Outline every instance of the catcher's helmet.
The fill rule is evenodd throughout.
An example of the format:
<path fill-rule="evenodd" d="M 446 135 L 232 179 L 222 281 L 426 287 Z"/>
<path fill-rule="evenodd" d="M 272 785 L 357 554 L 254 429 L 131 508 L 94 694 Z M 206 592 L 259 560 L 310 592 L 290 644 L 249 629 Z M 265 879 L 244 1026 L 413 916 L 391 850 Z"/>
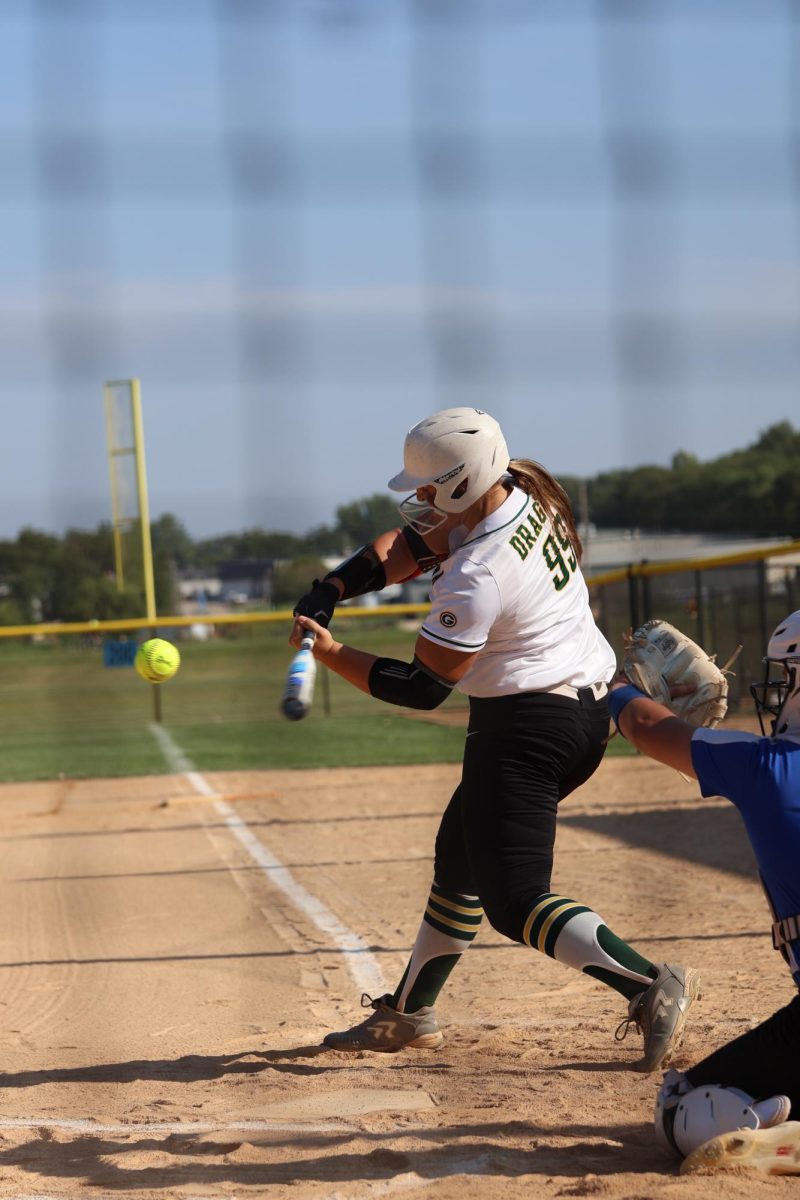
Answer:
<path fill-rule="evenodd" d="M 510 458 L 504 437 L 497 421 L 482 410 L 465 407 L 456 407 L 438 412 L 421 421 L 408 432 L 404 445 L 404 469 L 388 482 L 391 490 L 412 492 L 400 506 L 401 515 L 422 533 L 441 524 L 449 514 L 463 512 L 500 480 L 508 469 Z M 436 489 L 431 503 L 418 502 L 413 494 L 418 488 L 432 485 Z"/>
<path fill-rule="evenodd" d="M 762 683 L 751 685 L 750 690 L 755 703 L 762 731 L 765 735 L 780 736 L 800 739 L 800 609 L 791 614 L 776 627 L 769 641 L 765 658 L 765 675 Z M 769 732 L 765 728 L 765 720 L 768 716 L 773 718 Z"/>
<path fill-rule="evenodd" d="M 756 1129 L 770 1126 L 788 1118 L 789 1100 L 782 1096 L 758 1103 L 749 1094 L 736 1088 L 713 1085 L 702 1085 L 687 1091 L 678 1098 L 668 1087 L 662 1087 L 656 1102 L 655 1129 L 657 1139 L 663 1149 L 685 1157 L 706 1142 L 722 1134 L 741 1129 Z"/>

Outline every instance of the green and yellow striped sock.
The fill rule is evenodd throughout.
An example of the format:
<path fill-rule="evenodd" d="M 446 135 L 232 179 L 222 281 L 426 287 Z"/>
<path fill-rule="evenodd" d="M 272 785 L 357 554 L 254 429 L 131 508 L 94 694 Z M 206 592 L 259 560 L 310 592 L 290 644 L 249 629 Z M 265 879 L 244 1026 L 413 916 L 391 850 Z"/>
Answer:
<path fill-rule="evenodd" d="M 479 898 L 443 889 L 434 882 L 408 965 L 391 1002 L 398 1011 L 416 1012 L 420 1007 L 433 1005 L 455 964 L 474 939 L 483 917 L 483 911 Z"/>
<path fill-rule="evenodd" d="M 537 898 L 523 928 L 523 939 L 526 944 L 569 966 L 586 973 L 613 988 L 629 999 L 643 991 L 657 976 L 657 967 L 609 930 L 599 915 L 585 905 L 557 894 L 547 893 Z"/>

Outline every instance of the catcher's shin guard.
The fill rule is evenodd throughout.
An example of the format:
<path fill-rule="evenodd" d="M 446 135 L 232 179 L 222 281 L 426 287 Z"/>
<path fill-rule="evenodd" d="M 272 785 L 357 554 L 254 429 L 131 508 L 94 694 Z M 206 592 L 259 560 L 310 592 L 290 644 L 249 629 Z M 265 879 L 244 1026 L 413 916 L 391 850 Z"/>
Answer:
<path fill-rule="evenodd" d="M 771 1128 L 788 1122 L 791 1111 L 791 1100 L 783 1094 L 757 1100 L 738 1087 L 711 1085 L 692 1086 L 684 1074 L 672 1068 L 666 1072 L 656 1103 L 654 1126 L 657 1139 L 662 1148 L 683 1159 L 712 1140 L 728 1133 Z"/>

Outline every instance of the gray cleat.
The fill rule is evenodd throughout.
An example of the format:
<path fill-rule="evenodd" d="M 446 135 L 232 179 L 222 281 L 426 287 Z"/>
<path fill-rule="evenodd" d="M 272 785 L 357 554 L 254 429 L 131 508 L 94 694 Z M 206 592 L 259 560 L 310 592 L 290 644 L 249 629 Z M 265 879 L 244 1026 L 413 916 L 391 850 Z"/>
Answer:
<path fill-rule="evenodd" d="M 663 963 L 654 982 L 647 989 L 630 999 L 628 1016 L 619 1026 L 615 1035 L 618 1041 L 624 1040 L 631 1025 L 644 1035 L 644 1055 L 634 1068 L 648 1073 L 668 1064 L 682 1039 L 686 1018 L 693 1001 L 699 997 L 700 977 L 696 970 Z"/>
<path fill-rule="evenodd" d="M 393 1053 L 405 1048 L 424 1049 L 437 1049 L 442 1045 L 444 1038 L 439 1030 L 434 1009 L 424 1006 L 412 1013 L 401 1013 L 391 1006 L 389 993 L 375 1000 L 365 993 L 361 997 L 362 1007 L 374 1009 L 373 1013 L 363 1021 L 351 1029 L 326 1035 L 322 1044 L 337 1051 L 354 1052 L 369 1050 L 379 1052 Z"/>

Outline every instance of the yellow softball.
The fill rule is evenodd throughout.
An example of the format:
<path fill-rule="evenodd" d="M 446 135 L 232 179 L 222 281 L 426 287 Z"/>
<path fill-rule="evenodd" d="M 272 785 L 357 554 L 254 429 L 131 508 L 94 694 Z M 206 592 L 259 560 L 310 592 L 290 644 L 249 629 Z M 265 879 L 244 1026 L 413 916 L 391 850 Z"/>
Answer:
<path fill-rule="evenodd" d="M 139 646 L 135 658 L 135 667 L 140 676 L 147 681 L 153 683 L 161 683 L 173 677 L 180 666 L 180 655 L 178 649 L 172 643 L 160 638 L 154 638 L 144 642 Z"/>

